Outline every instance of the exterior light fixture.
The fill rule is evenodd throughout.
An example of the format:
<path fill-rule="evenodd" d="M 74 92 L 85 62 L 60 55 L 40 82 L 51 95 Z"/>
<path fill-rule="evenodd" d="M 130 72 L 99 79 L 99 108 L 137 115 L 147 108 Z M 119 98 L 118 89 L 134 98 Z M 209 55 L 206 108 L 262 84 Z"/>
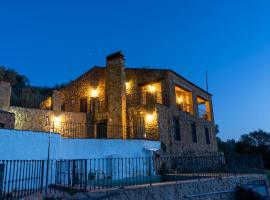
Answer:
<path fill-rule="evenodd" d="M 90 95 L 90 96 L 94 98 L 98 97 L 98 89 L 92 89 Z"/>
<path fill-rule="evenodd" d="M 61 123 L 61 118 L 59 116 L 55 116 L 53 119 L 54 126 L 59 127 Z"/>
<path fill-rule="evenodd" d="M 146 114 L 145 119 L 147 123 L 149 123 L 153 122 L 154 118 L 154 114 Z"/>
<path fill-rule="evenodd" d="M 153 85 L 149 85 L 147 88 L 148 91 L 152 93 L 154 93 L 156 91 L 156 87 Z"/>
<path fill-rule="evenodd" d="M 127 89 L 128 88 L 130 87 L 130 82 L 126 82 L 125 84 Z"/>
<path fill-rule="evenodd" d="M 184 99 L 182 95 L 180 96 L 178 96 L 177 99 L 177 104 L 182 104 L 184 101 Z"/>

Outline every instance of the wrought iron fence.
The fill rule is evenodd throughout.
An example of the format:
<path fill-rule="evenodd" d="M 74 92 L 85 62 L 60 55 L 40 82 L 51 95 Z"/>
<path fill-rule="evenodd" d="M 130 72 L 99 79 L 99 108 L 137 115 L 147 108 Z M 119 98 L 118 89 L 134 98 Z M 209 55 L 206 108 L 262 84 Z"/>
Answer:
<path fill-rule="evenodd" d="M 34 193 L 47 194 L 52 194 L 61 192 L 74 192 L 114 188 L 121 188 L 139 185 L 151 185 L 160 182 L 169 182 L 193 179 L 197 179 L 230 176 L 235 176 L 241 174 L 256 174 L 264 173 L 261 157 L 256 155 L 234 155 L 210 154 L 206 156 L 184 156 L 160 157 L 112 158 L 65 160 L 26 160 L 0 161 L 0 199 L 13 199 L 29 195 Z"/>
<path fill-rule="evenodd" d="M 51 125 L 51 131 L 57 133 L 61 134 L 63 137 L 74 138 L 96 138 L 100 139 L 105 138 L 118 138 L 118 136 L 122 138 L 122 135 L 126 135 L 128 139 L 140 139 L 157 140 L 158 138 L 157 136 L 158 134 L 156 129 L 149 129 L 144 128 L 144 124 L 142 123 L 138 123 L 133 126 L 114 125 L 110 125 L 105 121 L 103 122 L 93 124 L 89 123 L 64 122 L 53 122 Z M 153 133 L 156 132 L 156 134 Z"/>
<path fill-rule="evenodd" d="M 13 106 L 28 108 L 44 109 L 48 109 L 48 110 L 52 109 L 52 105 L 51 92 L 46 90 L 41 90 L 34 88 L 29 88 L 31 87 L 27 88 L 12 88 L 11 96 L 10 101 L 10 105 Z"/>

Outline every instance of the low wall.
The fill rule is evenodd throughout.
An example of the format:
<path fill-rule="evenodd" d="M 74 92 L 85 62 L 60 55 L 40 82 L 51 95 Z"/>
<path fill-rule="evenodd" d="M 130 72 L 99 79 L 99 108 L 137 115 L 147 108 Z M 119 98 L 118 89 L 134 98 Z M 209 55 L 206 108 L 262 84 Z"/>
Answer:
<path fill-rule="evenodd" d="M 11 113 L 4 111 L 0 110 L 0 128 L 7 128 L 12 129 L 14 128 L 15 120 L 15 115 L 12 113 Z"/>
<path fill-rule="evenodd" d="M 160 141 L 132 140 L 110 139 L 73 139 L 63 138 L 58 134 L 51 134 L 51 146 L 50 150 L 51 154 L 51 159 L 78 159 L 95 158 L 120 157 L 140 157 L 151 156 L 152 152 L 149 150 L 160 149 Z M 48 151 L 49 133 L 43 132 L 24 131 L 4 129 L 0 129 L 0 160 L 22 160 L 47 159 L 48 155 Z"/>
<path fill-rule="evenodd" d="M 111 190 L 92 192 L 85 194 L 77 194 L 72 197 L 65 197 L 65 199 L 84 199 L 123 200 L 129 199 L 130 200 L 146 199 L 151 200 L 213 200 L 235 200 L 235 192 L 236 186 L 241 185 L 253 184 L 256 182 L 260 182 L 265 183 L 266 179 L 265 175 L 247 175 L 243 176 L 231 177 L 224 178 L 196 180 L 183 181 L 170 183 L 161 183 L 155 184 L 151 186 L 144 186 L 132 187 L 124 189 Z"/>
<path fill-rule="evenodd" d="M 86 123 L 86 115 L 85 113 L 67 112 L 60 111 L 46 110 L 27 108 L 18 107 L 10 106 L 8 110 L 10 113 L 14 113 L 15 115 L 15 129 L 23 130 L 44 131 L 49 131 L 49 127 L 46 123 L 46 117 L 49 117 L 50 121 L 54 121 L 54 117 L 59 117 L 61 120 L 61 122 L 69 122 L 82 123 Z"/>

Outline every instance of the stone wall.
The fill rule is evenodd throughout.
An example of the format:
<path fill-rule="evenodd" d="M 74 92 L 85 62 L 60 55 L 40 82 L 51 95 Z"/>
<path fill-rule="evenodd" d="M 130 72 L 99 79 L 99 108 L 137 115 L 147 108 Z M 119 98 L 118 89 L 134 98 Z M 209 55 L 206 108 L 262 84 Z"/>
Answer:
<path fill-rule="evenodd" d="M 11 106 L 10 108 L 9 106 L 9 112 L 15 114 L 15 129 L 22 130 L 44 131 L 48 131 L 50 130 L 50 126 L 46 123 L 46 119 L 48 115 L 50 122 L 54 122 L 56 116 L 60 119 L 60 123 L 86 123 L 86 114 L 84 113 L 70 112 L 66 112 L 47 110 L 33 109 L 27 108 L 15 107 Z"/>
<path fill-rule="evenodd" d="M 93 67 L 92 69 L 87 72 L 77 79 L 71 82 L 68 86 L 61 90 L 61 92 L 63 96 L 62 105 L 64 102 L 65 106 L 65 110 L 71 112 L 80 112 L 80 100 L 83 99 L 87 99 L 88 103 L 88 109 L 90 112 L 90 100 L 93 98 L 92 95 L 93 90 L 97 91 L 98 98 L 101 102 L 105 100 L 105 69 L 103 68 L 97 67 Z"/>
<path fill-rule="evenodd" d="M 160 141 L 164 144 L 166 149 L 161 153 L 165 153 L 176 154 L 186 152 L 213 152 L 217 151 L 216 132 L 215 124 L 204 119 L 201 119 L 190 114 L 178 110 L 174 107 L 170 107 L 159 105 L 157 107 L 159 131 L 160 137 Z M 180 140 L 176 140 L 174 136 L 173 124 L 172 119 L 176 116 L 179 120 L 180 136 Z M 196 128 L 197 142 L 195 143 L 193 142 L 192 137 L 191 123 L 196 123 Z M 209 129 L 210 144 L 206 144 L 205 128 Z"/>
<path fill-rule="evenodd" d="M 7 110 L 10 104 L 11 90 L 11 88 L 10 83 L 2 81 L 0 81 L 0 109 L 5 110 Z"/>
<path fill-rule="evenodd" d="M 15 115 L 12 113 L 0 110 L 0 128 L 13 129 L 15 124 Z"/>
<path fill-rule="evenodd" d="M 235 193 L 236 188 L 239 184 L 244 185 L 253 184 L 257 182 L 266 182 L 266 177 L 263 175 L 243 175 L 243 176 L 220 178 L 207 179 L 199 180 L 191 180 L 175 182 L 167 183 L 157 183 L 150 186 L 136 186 L 128 188 L 123 189 L 119 189 L 105 190 L 86 193 L 78 193 L 71 197 L 66 195 L 64 199 L 92 199 L 115 200 L 127 200 L 125 199 L 134 200 L 142 199 L 147 200 L 191 200 L 236 200 Z"/>

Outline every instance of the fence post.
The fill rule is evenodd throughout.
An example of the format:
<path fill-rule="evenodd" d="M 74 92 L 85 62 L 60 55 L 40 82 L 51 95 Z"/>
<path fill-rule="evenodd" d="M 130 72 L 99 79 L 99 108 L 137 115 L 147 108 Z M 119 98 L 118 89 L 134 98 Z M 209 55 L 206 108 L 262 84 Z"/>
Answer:
<path fill-rule="evenodd" d="M 43 187 L 43 183 L 44 179 L 43 181 L 44 175 L 44 160 L 42 160 L 41 163 L 41 180 L 40 191 L 42 194 Z"/>
<path fill-rule="evenodd" d="M 47 196 L 48 192 L 47 194 L 48 190 L 48 186 L 49 172 L 49 166 L 50 168 L 49 163 L 49 158 L 47 161 L 46 174 L 46 180 L 45 193 Z"/>
<path fill-rule="evenodd" d="M 196 156 L 196 162 L 197 176 L 198 180 L 200 180 L 200 177 L 199 166 L 200 168 L 199 163 L 199 158 L 200 157 Z"/>
<path fill-rule="evenodd" d="M 87 159 L 85 159 L 85 184 L 84 188 L 85 187 L 84 189 L 86 192 L 87 188 Z"/>
<path fill-rule="evenodd" d="M 234 154 L 233 156 L 232 154 L 233 160 L 233 166 L 234 176 L 237 176 L 236 161 L 234 160 L 236 159 Z"/>
<path fill-rule="evenodd" d="M 149 180 L 150 186 L 152 185 L 151 174 L 152 176 L 151 171 L 151 158 L 149 156 Z"/>

